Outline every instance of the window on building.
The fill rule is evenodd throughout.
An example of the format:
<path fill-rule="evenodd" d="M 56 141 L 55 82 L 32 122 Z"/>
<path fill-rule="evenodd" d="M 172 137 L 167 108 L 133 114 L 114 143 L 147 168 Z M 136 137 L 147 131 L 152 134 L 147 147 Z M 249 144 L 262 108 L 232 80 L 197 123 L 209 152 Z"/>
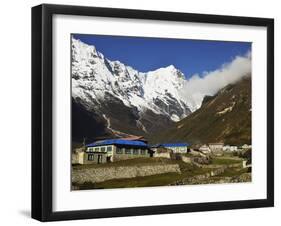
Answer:
<path fill-rule="evenodd" d="M 93 152 L 93 148 L 91 146 L 89 149 L 88 147 L 88 152 Z"/>
<path fill-rule="evenodd" d="M 93 161 L 94 159 L 94 154 L 88 154 L 88 161 Z"/>
<path fill-rule="evenodd" d="M 99 151 L 99 147 L 97 147 L 94 149 L 96 153 L 97 152 Z"/>
<path fill-rule="evenodd" d="M 133 153 L 134 155 L 138 155 L 139 154 L 139 150 L 137 149 L 133 149 Z"/>
<path fill-rule="evenodd" d="M 116 149 L 116 154 L 123 154 L 123 149 L 122 149 L 118 147 Z"/>
<path fill-rule="evenodd" d="M 146 154 L 146 150 L 144 149 L 141 150 L 141 155 L 145 155 Z"/>
<path fill-rule="evenodd" d="M 125 149 L 125 154 L 131 154 L 131 152 L 132 154 L 131 149 Z"/>
<path fill-rule="evenodd" d="M 100 148 L 101 152 L 105 152 L 106 148 L 105 150 L 105 147 L 102 147 Z"/>
<path fill-rule="evenodd" d="M 112 150 L 112 146 L 108 146 L 107 148 L 107 152 L 111 152 Z"/>

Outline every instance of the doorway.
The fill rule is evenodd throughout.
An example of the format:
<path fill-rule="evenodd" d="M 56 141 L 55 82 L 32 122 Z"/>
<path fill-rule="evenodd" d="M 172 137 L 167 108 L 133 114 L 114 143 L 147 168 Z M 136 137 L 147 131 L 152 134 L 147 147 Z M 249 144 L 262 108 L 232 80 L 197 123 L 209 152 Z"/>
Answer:
<path fill-rule="evenodd" d="M 98 164 L 102 163 L 102 155 L 99 154 L 98 157 L 97 162 Z"/>

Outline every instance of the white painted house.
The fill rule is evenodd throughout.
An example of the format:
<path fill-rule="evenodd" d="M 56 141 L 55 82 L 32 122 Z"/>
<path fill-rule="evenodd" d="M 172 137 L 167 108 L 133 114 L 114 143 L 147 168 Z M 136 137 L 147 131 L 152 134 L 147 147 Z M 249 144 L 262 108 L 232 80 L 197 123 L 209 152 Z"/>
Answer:
<path fill-rule="evenodd" d="M 228 152 L 233 152 L 238 151 L 238 147 L 236 146 L 227 145 L 223 146 L 223 151 Z"/>
<path fill-rule="evenodd" d="M 224 143 L 209 143 L 209 147 L 211 150 L 212 151 L 222 151 L 223 149 Z"/>
<path fill-rule="evenodd" d="M 243 145 L 242 146 L 243 151 L 244 150 L 251 149 L 253 147 L 251 145 L 245 144 Z"/>
<path fill-rule="evenodd" d="M 205 144 L 203 145 L 199 148 L 199 151 L 203 152 L 205 154 L 211 153 L 211 150 L 209 146 Z"/>
<path fill-rule="evenodd" d="M 187 143 L 166 143 L 164 144 L 160 144 L 152 146 L 151 149 L 156 152 L 157 152 L 157 149 L 162 148 L 164 148 L 170 150 L 174 153 L 179 153 L 183 154 L 188 152 L 188 147 L 191 145 Z"/>
<path fill-rule="evenodd" d="M 223 153 L 223 149 L 224 143 L 209 143 L 209 147 L 212 153 L 216 155 L 222 155 Z"/>

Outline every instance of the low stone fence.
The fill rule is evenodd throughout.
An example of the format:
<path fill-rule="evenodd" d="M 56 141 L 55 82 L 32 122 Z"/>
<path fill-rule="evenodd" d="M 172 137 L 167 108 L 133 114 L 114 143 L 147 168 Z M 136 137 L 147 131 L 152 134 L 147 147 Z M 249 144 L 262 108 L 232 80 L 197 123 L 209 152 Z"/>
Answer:
<path fill-rule="evenodd" d="M 113 179 L 128 178 L 156 175 L 156 174 L 173 173 L 181 173 L 180 168 L 178 164 L 168 164 L 164 165 L 159 165 L 139 166 L 135 166 L 113 167 L 91 168 L 80 169 L 72 171 L 72 182 L 80 184 L 87 182 L 95 183 Z"/>
<path fill-rule="evenodd" d="M 201 168 L 213 169 L 222 168 L 226 169 L 227 168 L 235 168 L 242 167 L 242 162 L 240 163 L 235 163 L 226 165 L 222 165 L 216 164 L 218 165 L 212 164 L 209 165 L 205 164 L 207 165 L 196 163 L 197 162 L 193 162 L 193 164 Z"/>

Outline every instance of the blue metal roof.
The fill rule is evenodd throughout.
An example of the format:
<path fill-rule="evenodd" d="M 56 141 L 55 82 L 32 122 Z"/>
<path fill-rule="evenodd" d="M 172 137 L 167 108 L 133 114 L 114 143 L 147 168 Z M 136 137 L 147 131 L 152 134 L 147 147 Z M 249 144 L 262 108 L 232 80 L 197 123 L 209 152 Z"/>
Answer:
<path fill-rule="evenodd" d="M 156 148 L 161 146 L 161 144 L 156 144 L 149 146 L 152 148 Z"/>
<path fill-rule="evenodd" d="M 160 146 L 167 147 L 183 147 L 190 146 L 190 144 L 186 143 L 163 143 L 165 144 L 160 144 Z"/>
<path fill-rule="evenodd" d="M 144 147 L 148 147 L 148 146 L 145 142 L 139 141 L 126 140 L 118 139 L 110 139 L 106 140 L 103 140 L 94 142 L 85 146 L 89 147 L 93 147 L 107 145 L 122 145 L 135 146 Z"/>

